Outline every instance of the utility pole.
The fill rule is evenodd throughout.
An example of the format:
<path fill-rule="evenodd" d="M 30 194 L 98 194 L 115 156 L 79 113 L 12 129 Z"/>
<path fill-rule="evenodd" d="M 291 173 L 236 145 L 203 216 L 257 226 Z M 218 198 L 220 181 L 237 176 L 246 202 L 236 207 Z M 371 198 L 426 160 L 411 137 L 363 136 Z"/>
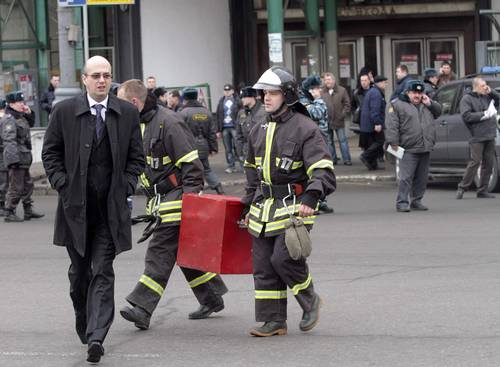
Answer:
<path fill-rule="evenodd" d="M 55 102 L 58 102 L 64 99 L 72 97 L 81 93 L 81 89 L 76 81 L 75 64 L 75 54 L 74 45 L 76 42 L 68 38 L 70 29 L 73 22 L 73 7 L 58 6 L 58 34 L 59 56 L 60 80 L 60 86 L 55 91 Z"/>
<path fill-rule="evenodd" d="M 339 59 L 338 44 L 337 21 L 337 0 L 325 0 L 324 3 L 325 34 L 325 38 L 327 58 L 327 67 L 328 71 L 333 73 L 338 80 L 340 76 L 339 73 Z"/>
<path fill-rule="evenodd" d="M 312 35 L 308 40 L 308 55 L 309 73 L 315 75 L 319 75 L 320 71 L 320 30 L 319 7 L 319 0 L 306 0 L 304 11 L 305 11 L 306 21 L 308 30 L 311 31 Z"/>
<path fill-rule="evenodd" d="M 283 49 L 283 38 L 284 24 L 283 17 L 284 13 L 282 0 L 267 0 L 268 22 L 268 34 L 269 56 L 270 66 L 284 66 Z"/>

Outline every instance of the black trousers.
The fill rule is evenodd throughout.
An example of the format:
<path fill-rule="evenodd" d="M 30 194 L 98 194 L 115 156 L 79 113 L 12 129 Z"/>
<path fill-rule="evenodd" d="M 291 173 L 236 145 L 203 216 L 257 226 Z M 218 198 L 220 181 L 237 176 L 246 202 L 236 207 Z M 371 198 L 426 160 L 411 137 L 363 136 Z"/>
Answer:
<path fill-rule="evenodd" d="M 115 249 L 109 229 L 104 220 L 100 223 L 90 224 L 87 233 L 88 238 L 85 256 L 81 257 L 73 247 L 68 246 L 67 250 L 71 260 L 68 274 L 70 282 L 70 293 L 76 317 L 86 316 L 87 324 L 87 329 L 86 333 L 88 341 L 104 341 L 114 318 L 114 278 L 113 261 L 115 257 Z"/>
<path fill-rule="evenodd" d="M 176 262 L 179 236 L 179 226 L 167 226 L 163 224 L 156 229 L 150 242 L 145 257 L 145 269 L 143 274 L 134 289 L 126 298 L 130 304 L 139 306 L 152 314 L 157 306 L 164 292 L 174 266 Z M 195 296 L 200 304 L 206 305 L 210 305 L 218 302 L 220 297 L 227 292 L 227 288 L 219 275 L 212 273 L 207 273 L 202 271 L 180 267 Z"/>
<path fill-rule="evenodd" d="M 6 200 L 6 195 L 8 188 L 9 184 L 8 179 L 8 170 L 0 170 L 0 205 L 4 205 Z"/>
<path fill-rule="evenodd" d="M 9 183 L 8 189 L 6 195 L 6 203 L 5 205 L 6 209 L 14 210 L 22 199 L 24 206 L 30 206 L 33 202 L 31 198 L 34 186 L 28 168 L 10 168 L 8 173 Z"/>
<path fill-rule="evenodd" d="M 378 165 L 378 159 L 381 155 L 381 150 L 383 156 L 383 147 L 385 140 L 385 136 L 383 131 L 379 132 L 380 133 L 374 132 L 367 135 L 367 146 L 365 150 L 362 154 L 363 156 L 372 168 L 376 169 Z"/>
<path fill-rule="evenodd" d="M 314 295 L 314 291 L 312 279 L 305 259 L 294 260 L 290 257 L 285 244 L 285 234 L 272 237 L 265 237 L 253 238 L 253 271 L 255 290 L 255 309 L 257 322 L 276 321 L 282 321 L 287 319 L 287 286 L 291 289 L 301 308 L 306 312 L 311 311 Z"/>

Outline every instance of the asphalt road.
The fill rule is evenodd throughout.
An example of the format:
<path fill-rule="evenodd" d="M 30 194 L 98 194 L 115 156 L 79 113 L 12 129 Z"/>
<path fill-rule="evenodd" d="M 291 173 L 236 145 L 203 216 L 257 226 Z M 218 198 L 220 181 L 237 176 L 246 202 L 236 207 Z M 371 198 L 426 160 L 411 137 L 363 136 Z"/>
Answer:
<path fill-rule="evenodd" d="M 226 309 L 210 319 L 194 321 L 187 319 L 187 314 L 196 308 L 197 304 L 179 270 L 174 270 L 173 277 L 152 320 L 152 329 L 140 332 L 118 315 L 105 343 L 106 353 L 101 366 L 269 366 L 273 365 L 294 366 L 500 366 L 500 197 L 493 200 L 477 200 L 468 193 L 463 201 L 455 201 L 453 188 L 433 187 L 427 193 L 425 202 L 432 209 L 428 212 L 396 213 L 394 209 L 395 187 L 390 185 L 343 185 L 330 200 L 337 213 L 320 217 L 313 231 L 314 249 L 309 262 L 316 288 L 325 300 L 320 322 L 314 330 L 304 335 L 297 327 L 302 313 L 293 298 L 289 297 L 289 336 L 257 339 L 248 335 L 249 328 L 254 325 L 253 282 L 250 275 L 224 276 L 231 292 L 225 296 Z M 20 224 L 0 224 L 0 366 L 40 366 L 63 367 L 85 365 L 86 347 L 80 344 L 73 328 L 74 323 L 66 273 L 69 262 L 64 249 L 50 245 L 56 200 L 54 196 L 35 197 L 37 208 L 48 213 L 44 219 Z M 125 304 L 124 298 L 135 284 L 143 270 L 144 245 L 138 245 L 131 251 L 119 256 L 115 262 L 117 309 Z M 141 229 L 136 228 L 133 236 L 138 239 Z M 241 188 L 235 187 L 233 191 L 241 194 Z M 140 198 L 135 201 L 138 210 Z"/>

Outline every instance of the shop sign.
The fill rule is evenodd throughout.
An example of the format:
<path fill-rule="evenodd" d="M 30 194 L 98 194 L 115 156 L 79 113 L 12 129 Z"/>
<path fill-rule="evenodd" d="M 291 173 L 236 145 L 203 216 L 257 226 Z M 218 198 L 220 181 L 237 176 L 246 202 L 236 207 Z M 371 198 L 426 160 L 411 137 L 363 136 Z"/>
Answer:
<path fill-rule="evenodd" d="M 63 7 L 79 6 L 92 5 L 131 5 L 135 4 L 135 0 L 59 0 L 58 2 L 58 6 Z"/>
<path fill-rule="evenodd" d="M 449 61 L 453 60 L 453 54 L 437 54 L 436 56 L 436 60 L 441 61 Z"/>
<path fill-rule="evenodd" d="M 282 37 L 282 33 L 269 33 L 268 35 L 269 49 L 269 58 L 272 63 L 283 63 Z"/>
<path fill-rule="evenodd" d="M 383 6 L 365 6 L 343 7 L 338 8 L 338 17 L 376 17 L 383 16 L 396 15 L 397 13 L 393 6 L 387 6 L 381 5 Z"/>
<path fill-rule="evenodd" d="M 351 76 L 351 70 L 350 59 L 348 58 L 343 58 L 339 59 L 339 66 L 340 78 L 345 79 L 350 78 Z"/>

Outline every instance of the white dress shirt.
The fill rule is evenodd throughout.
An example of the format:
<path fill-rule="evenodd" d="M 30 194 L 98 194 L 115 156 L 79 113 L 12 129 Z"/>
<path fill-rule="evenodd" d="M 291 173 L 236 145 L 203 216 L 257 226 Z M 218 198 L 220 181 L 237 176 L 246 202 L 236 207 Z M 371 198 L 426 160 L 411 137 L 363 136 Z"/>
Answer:
<path fill-rule="evenodd" d="M 87 98 L 89 103 L 91 114 L 95 116 L 97 114 L 96 110 L 93 106 L 97 104 L 101 104 L 103 107 L 101 110 L 101 116 L 104 122 L 106 118 L 105 119 L 107 108 L 107 107 L 109 96 L 106 96 L 106 97 L 103 101 L 99 102 L 95 101 L 89 94 L 87 94 Z"/>

